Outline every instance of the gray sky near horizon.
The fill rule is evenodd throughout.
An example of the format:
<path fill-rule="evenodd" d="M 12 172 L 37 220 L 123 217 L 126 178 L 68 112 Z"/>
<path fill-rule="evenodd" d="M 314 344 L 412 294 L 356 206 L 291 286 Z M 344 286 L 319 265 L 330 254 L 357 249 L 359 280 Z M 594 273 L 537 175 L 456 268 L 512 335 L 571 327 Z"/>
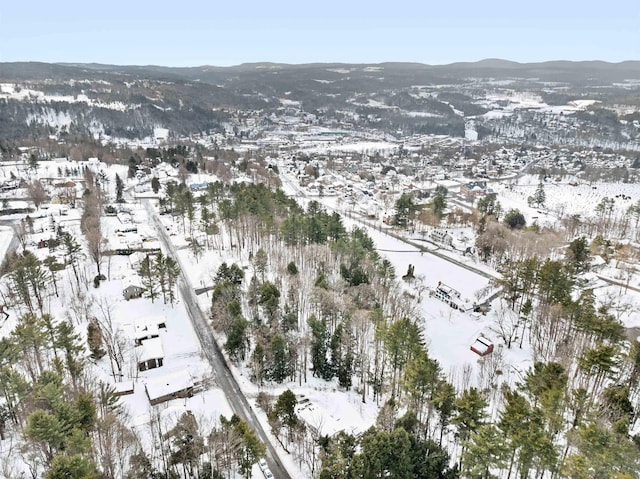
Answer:
<path fill-rule="evenodd" d="M 496 58 L 525 62 L 556 60 L 603 60 L 607 61 L 640 60 L 640 2 L 636 0 L 582 1 L 570 0 L 507 1 L 503 0 L 467 1 L 347 1 L 325 0 L 315 2 L 276 0 L 233 2 L 183 0 L 179 2 L 122 0 L 99 2 L 69 0 L 12 2 L 7 0 L 0 7 L 0 61 L 89 62 L 129 65 L 197 66 L 202 65 L 226 66 L 249 62 L 311 63 L 316 62 L 375 63 L 389 61 L 404 61 L 438 64 Z"/>

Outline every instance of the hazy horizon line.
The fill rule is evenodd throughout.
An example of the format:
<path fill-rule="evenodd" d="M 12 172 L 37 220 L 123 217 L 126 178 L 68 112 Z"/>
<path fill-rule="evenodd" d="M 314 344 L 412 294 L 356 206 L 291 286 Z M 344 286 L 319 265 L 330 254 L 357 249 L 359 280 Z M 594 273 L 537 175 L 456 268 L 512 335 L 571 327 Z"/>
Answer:
<path fill-rule="evenodd" d="M 492 62 L 508 63 L 521 66 L 554 63 L 602 63 L 612 65 L 617 65 L 628 63 L 640 62 L 640 59 L 630 59 L 615 61 L 596 59 L 580 60 L 555 59 L 536 61 L 519 61 L 496 57 L 487 57 L 479 60 L 463 60 L 446 63 L 428 63 L 420 61 L 402 60 L 389 60 L 372 62 L 362 61 L 313 61 L 296 63 L 265 60 L 261 61 L 251 61 L 229 64 L 219 64 L 207 63 L 188 65 L 176 65 L 153 63 L 108 63 L 97 61 L 58 61 L 24 60 L 0 61 L 1 64 L 35 63 L 66 66 L 89 65 L 97 65 L 121 67 L 150 67 L 173 68 L 201 68 L 205 67 L 220 68 L 230 68 L 253 65 L 294 66 L 319 65 L 373 65 L 400 64 L 419 65 L 431 67 L 444 67 L 465 64 L 478 64 Z"/>

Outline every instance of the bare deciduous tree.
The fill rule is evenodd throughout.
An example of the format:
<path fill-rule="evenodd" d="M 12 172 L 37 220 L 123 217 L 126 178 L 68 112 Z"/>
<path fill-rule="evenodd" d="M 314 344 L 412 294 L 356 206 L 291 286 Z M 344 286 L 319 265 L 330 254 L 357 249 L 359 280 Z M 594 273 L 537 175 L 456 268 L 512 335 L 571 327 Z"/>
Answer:
<path fill-rule="evenodd" d="M 38 209 L 42 203 L 48 200 L 48 195 L 42 184 L 39 180 L 34 180 L 34 181 L 27 183 L 27 187 L 26 187 L 29 199 L 33 202 L 34 206 Z"/>
<path fill-rule="evenodd" d="M 101 275 L 101 265 L 103 254 L 103 242 L 104 238 L 102 233 L 100 221 L 101 213 L 101 201 L 99 191 L 99 187 L 85 195 L 85 202 L 83 214 L 81 220 L 81 229 L 86 238 L 89 254 L 96 265 L 98 274 Z"/>
<path fill-rule="evenodd" d="M 113 310 L 113 306 L 107 299 L 103 297 L 97 303 L 99 313 L 99 317 L 95 318 L 96 323 L 99 327 L 101 332 L 110 362 L 111 370 L 113 376 L 116 381 L 122 378 L 123 374 L 124 358 L 123 352 L 126 346 L 126 342 L 121 330 L 114 325 L 112 316 Z"/>
<path fill-rule="evenodd" d="M 502 301 L 496 312 L 496 319 L 493 328 L 497 335 L 503 340 L 506 347 L 510 349 L 519 328 L 520 320 L 516 312 L 510 308 Z"/>
<path fill-rule="evenodd" d="M 101 266 L 103 255 L 103 246 L 104 240 L 101 229 L 99 218 L 95 217 L 90 217 L 89 221 L 87 222 L 85 234 L 87 242 L 87 246 L 90 256 L 96 265 L 98 274 L 99 276 L 101 273 Z"/>

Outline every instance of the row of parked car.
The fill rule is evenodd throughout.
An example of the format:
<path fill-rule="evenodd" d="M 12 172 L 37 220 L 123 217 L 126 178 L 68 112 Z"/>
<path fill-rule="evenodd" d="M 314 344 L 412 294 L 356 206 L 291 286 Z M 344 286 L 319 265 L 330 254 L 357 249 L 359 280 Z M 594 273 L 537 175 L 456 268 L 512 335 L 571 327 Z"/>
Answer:
<path fill-rule="evenodd" d="M 273 479 L 274 476 L 270 470 L 266 461 L 263 457 L 258 462 L 258 464 L 266 479 Z"/>

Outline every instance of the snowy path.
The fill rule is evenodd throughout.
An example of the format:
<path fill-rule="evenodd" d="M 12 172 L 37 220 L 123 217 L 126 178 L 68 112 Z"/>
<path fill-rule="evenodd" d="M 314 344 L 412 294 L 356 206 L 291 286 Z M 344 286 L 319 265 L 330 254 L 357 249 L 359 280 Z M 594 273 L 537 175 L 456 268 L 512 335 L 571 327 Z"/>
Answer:
<path fill-rule="evenodd" d="M 11 251 L 15 251 L 19 247 L 19 242 L 13 228 L 9 226 L 11 222 L 2 221 L 0 228 L 0 261 L 4 260 L 4 259 Z"/>
<path fill-rule="evenodd" d="M 449 262 L 459 267 L 463 268 L 488 279 L 497 279 L 500 277 L 496 272 L 481 269 L 452 257 L 442 253 L 436 249 L 430 249 L 420 244 L 415 241 L 396 234 L 390 231 L 386 231 L 378 229 L 363 218 L 359 217 L 356 215 L 349 215 L 348 217 L 367 227 L 369 231 L 374 230 L 386 235 L 408 245 L 415 247 L 418 251 L 436 256 L 441 259 Z M 380 251 L 386 251 L 380 248 L 376 248 Z"/>

